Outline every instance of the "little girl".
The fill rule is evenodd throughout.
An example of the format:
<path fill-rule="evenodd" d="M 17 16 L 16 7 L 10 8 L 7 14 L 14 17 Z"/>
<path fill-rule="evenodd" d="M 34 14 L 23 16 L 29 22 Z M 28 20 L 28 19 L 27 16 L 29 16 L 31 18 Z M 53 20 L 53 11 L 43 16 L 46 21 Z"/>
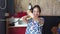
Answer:
<path fill-rule="evenodd" d="M 42 34 L 42 25 L 44 24 L 44 18 L 39 17 L 41 12 L 41 9 L 39 5 L 35 5 L 32 10 L 32 16 L 28 13 L 28 15 L 30 15 L 32 17 L 31 19 L 27 20 L 28 17 L 27 15 L 26 16 L 23 16 L 23 21 L 26 22 L 28 25 L 27 25 L 27 28 L 25 34 Z M 33 17 L 32 16 L 33 16 Z"/>

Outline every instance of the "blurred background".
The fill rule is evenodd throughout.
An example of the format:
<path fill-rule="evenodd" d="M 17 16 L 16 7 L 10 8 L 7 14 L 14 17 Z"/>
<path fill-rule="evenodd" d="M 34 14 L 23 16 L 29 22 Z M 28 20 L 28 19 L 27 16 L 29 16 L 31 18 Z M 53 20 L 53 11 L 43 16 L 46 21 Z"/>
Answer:
<path fill-rule="evenodd" d="M 31 5 L 33 6 L 37 4 L 41 7 L 41 17 L 43 17 L 45 19 L 44 22 L 45 20 L 42 33 L 45 34 L 53 34 L 59 32 L 56 30 L 58 30 L 58 23 L 60 23 L 60 0 L 0 0 L 0 34 L 25 34 L 25 32 L 27 24 L 25 23 L 20 24 L 22 23 L 19 21 L 19 17 L 20 18 L 25 15 L 26 15 L 26 12 L 24 12 L 28 10 L 29 3 L 33 4 Z M 56 29 L 54 29 L 55 27 Z M 17 22 L 16 23 L 16 21 L 17 21 Z M 60 27 L 60 26 L 59 25 L 59 27 Z M 60 34 L 60 33 L 59 33 L 59 34 Z"/>

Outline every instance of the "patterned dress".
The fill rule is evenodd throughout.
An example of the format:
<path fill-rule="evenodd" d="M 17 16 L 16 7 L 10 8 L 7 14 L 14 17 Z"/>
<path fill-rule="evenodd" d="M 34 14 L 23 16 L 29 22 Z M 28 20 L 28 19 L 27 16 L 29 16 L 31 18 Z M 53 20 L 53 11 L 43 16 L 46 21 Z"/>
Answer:
<path fill-rule="evenodd" d="M 32 19 L 31 18 L 28 22 L 27 28 L 25 34 L 42 34 L 42 27 L 39 22 L 35 21 Z"/>

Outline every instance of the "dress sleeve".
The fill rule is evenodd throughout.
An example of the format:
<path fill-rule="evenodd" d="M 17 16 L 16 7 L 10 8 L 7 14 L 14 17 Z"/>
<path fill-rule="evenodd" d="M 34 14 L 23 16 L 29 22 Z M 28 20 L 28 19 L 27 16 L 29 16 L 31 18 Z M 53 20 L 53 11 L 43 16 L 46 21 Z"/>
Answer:
<path fill-rule="evenodd" d="M 40 24 L 39 21 L 34 21 L 34 23 L 39 23 L 41 27 L 42 26 L 45 24 Z M 41 17 L 40 19 L 44 22 L 44 18 Z"/>
<path fill-rule="evenodd" d="M 45 20 L 42 16 L 40 19 L 44 22 L 45 22 Z M 39 25 L 41 26 L 45 25 L 43 24 Z"/>

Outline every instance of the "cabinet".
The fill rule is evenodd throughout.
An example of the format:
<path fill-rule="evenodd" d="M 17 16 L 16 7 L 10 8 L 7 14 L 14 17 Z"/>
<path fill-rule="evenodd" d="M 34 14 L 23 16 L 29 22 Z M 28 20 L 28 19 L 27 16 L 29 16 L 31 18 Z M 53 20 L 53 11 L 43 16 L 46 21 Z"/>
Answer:
<path fill-rule="evenodd" d="M 7 23 L 6 27 L 7 25 L 6 30 L 6 34 L 25 34 L 26 28 L 28 26 L 22 25 L 21 27 L 21 25 L 9 26 L 9 23 L 7 18 Z"/>
<path fill-rule="evenodd" d="M 26 23 L 21 23 L 19 24 L 19 22 L 14 22 L 14 21 L 16 21 L 16 19 L 21 18 L 22 16 L 26 15 L 26 13 L 24 12 L 17 13 L 17 15 L 14 15 L 15 16 L 13 22 L 10 22 L 10 20 L 11 18 L 8 18 L 6 19 L 6 23 L 7 25 L 6 25 L 6 32 L 7 34 L 25 34 L 26 28 L 27 27 L 27 24 Z M 13 24 L 11 25 L 11 23 Z M 14 22 L 14 23 L 13 22 Z M 14 25 L 15 24 L 15 25 Z"/>
<path fill-rule="evenodd" d="M 10 27 L 8 30 L 8 34 L 25 34 L 26 28 L 27 27 Z"/>

